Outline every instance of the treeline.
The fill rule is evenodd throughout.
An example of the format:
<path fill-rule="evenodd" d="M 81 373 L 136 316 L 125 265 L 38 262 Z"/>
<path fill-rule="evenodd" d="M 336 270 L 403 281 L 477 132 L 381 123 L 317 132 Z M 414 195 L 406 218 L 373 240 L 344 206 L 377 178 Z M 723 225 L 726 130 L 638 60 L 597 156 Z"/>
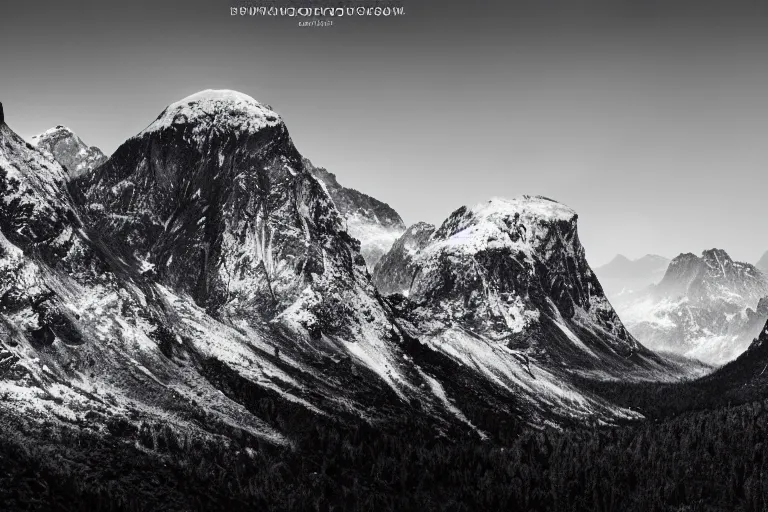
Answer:
<path fill-rule="evenodd" d="M 442 510 L 460 511 L 481 510 L 627 511 L 702 510 L 758 511 L 768 509 L 768 402 L 762 402 L 682 414 L 669 419 L 616 428 L 528 431 L 504 443 L 481 441 L 474 435 L 448 439 L 428 424 L 405 419 L 384 429 L 366 424 L 353 425 L 294 415 L 295 448 L 277 448 L 247 439 L 227 444 L 203 441 L 161 425 L 142 425 L 135 437 L 103 437 L 80 431 L 49 426 L 42 431 L 3 422 L 4 434 L 0 439 L 0 508 L 7 510 Z"/>

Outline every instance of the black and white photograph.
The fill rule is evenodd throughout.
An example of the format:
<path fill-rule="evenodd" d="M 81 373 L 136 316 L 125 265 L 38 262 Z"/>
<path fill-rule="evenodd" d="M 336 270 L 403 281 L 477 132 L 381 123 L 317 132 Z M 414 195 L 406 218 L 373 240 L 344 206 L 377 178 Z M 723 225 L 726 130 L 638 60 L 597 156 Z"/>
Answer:
<path fill-rule="evenodd" d="M 3 0 L 0 17 L 0 512 L 355 511 L 768 512 L 768 3 L 761 0 L 38 0 Z"/>

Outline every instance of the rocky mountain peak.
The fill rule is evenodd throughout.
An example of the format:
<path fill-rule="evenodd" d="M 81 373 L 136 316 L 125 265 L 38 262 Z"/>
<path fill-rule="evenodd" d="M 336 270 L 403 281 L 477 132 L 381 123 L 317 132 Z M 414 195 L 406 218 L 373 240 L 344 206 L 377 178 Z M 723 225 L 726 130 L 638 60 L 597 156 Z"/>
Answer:
<path fill-rule="evenodd" d="M 280 116 L 269 107 L 260 103 L 248 95 L 230 90 L 213 90 L 209 89 L 191 95 L 168 106 L 139 136 L 144 134 L 159 131 L 174 126 L 190 126 L 194 128 L 193 132 L 199 135 L 215 128 L 221 131 L 243 132 L 253 134 L 267 127 L 274 126 L 282 123 Z"/>
<path fill-rule="evenodd" d="M 536 233 L 539 228 L 546 230 L 554 223 L 575 223 L 577 215 L 572 209 L 550 199 L 539 196 L 523 196 L 515 199 L 494 198 L 473 208 L 463 207 L 458 209 L 438 228 L 434 235 L 435 239 L 449 239 L 460 233 L 465 232 L 454 239 L 454 245 L 461 245 L 467 241 L 478 242 L 492 242 L 496 240 L 493 233 L 508 232 L 513 225 L 525 231 L 528 236 L 522 239 L 531 240 L 536 239 Z M 514 235 L 513 238 L 521 239 Z"/>
<path fill-rule="evenodd" d="M 0 102 L 0 124 L 2 124 L 5 122 L 4 119 L 4 112 L 2 102 Z"/>
<path fill-rule="evenodd" d="M 748 293 L 750 300 L 754 298 L 755 304 L 761 296 L 761 290 L 765 287 L 766 279 L 755 267 L 749 264 L 734 261 L 724 249 L 710 249 L 703 251 L 701 258 L 691 253 L 681 254 L 672 261 L 663 279 L 659 285 L 657 291 L 665 295 L 670 296 L 688 293 L 692 290 L 709 295 L 715 294 L 715 288 L 720 289 L 728 288 L 731 292 L 739 294 Z"/>
<path fill-rule="evenodd" d="M 625 303 L 614 302 L 631 332 L 651 348 L 680 353 L 709 363 L 720 364 L 732 360 L 744 351 L 768 317 L 768 302 L 764 300 L 768 295 L 768 278 L 751 264 L 735 261 L 723 249 L 708 249 L 700 257 L 690 253 L 681 254 L 673 260 L 659 285 L 628 299 Z"/>
<path fill-rule="evenodd" d="M 702 256 L 703 261 L 711 268 L 719 268 L 724 270 L 732 266 L 734 262 L 725 250 L 715 248 L 703 251 Z"/>
<path fill-rule="evenodd" d="M 377 285 L 382 282 L 402 287 L 407 283 L 409 298 L 433 326 L 443 323 L 454 326 L 461 325 L 464 329 L 495 340 L 505 339 L 515 347 L 544 342 L 553 328 L 560 335 L 567 331 L 566 339 L 578 339 L 575 333 L 584 327 L 603 332 L 616 353 L 630 354 L 639 347 L 637 343 L 626 331 L 605 297 L 598 281 L 588 264 L 577 233 L 577 214 L 569 207 L 543 197 L 524 196 L 513 199 L 493 199 L 473 207 L 458 208 L 432 235 L 407 249 L 409 232 L 392 247 L 405 266 L 392 265 L 392 253 L 384 257 L 374 276 Z"/>
<path fill-rule="evenodd" d="M 107 158 L 101 150 L 94 146 L 89 146 L 68 127 L 61 125 L 57 126 L 32 137 L 30 141 L 33 146 L 56 161 L 67 170 L 70 179 L 91 171 L 105 162 Z"/>
<path fill-rule="evenodd" d="M 169 105 L 146 130 L 125 142 L 103 166 L 72 183 L 73 193 L 84 206 L 93 225 L 126 252 L 144 260 L 163 282 L 194 297 L 199 304 L 214 308 L 230 304 L 260 304 L 259 311 L 274 313 L 292 303 L 307 286 L 327 278 L 333 263 L 343 267 L 342 274 L 351 279 L 356 248 L 353 240 L 336 235 L 343 230 L 341 218 L 319 182 L 303 167 L 302 159 L 278 115 L 246 94 L 229 91 L 205 90 Z"/>

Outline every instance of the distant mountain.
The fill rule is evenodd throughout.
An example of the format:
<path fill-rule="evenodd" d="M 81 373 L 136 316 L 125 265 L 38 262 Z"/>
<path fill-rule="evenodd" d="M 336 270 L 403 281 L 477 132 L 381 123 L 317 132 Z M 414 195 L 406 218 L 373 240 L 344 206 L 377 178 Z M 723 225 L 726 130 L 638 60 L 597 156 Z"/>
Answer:
<path fill-rule="evenodd" d="M 721 364 L 733 359 L 746 349 L 759 332 L 768 315 L 768 277 L 752 265 L 733 261 L 725 251 L 718 249 L 704 251 L 701 257 L 689 253 L 678 256 L 669 265 L 668 269 L 660 283 L 641 292 L 614 300 L 614 305 L 630 331 L 640 340 L 652 349 L 669 351 L 697 358 L 712 364 Z"/>
<path fill-rule="evenodd" d="M 78 136 L 67 127 L 59 125 L 31 138 L 31 144 L 38 149 L 48 154 L 66 170 L 71 179 L 94 169 L 105 162 L 107 158 L 99 148 L 85 144 Z"/>
<path fill-rule="evenodd" d="M 631 260 L 622 255 L 617 255 L 610 263 L 594 269 L 609 299 L 613 300 L 617 297 L 638 292 L 648 286 L 659 282 L 663 276 L 671 260 L 661 256 L 649 254 L 638 259 Z"/>
<path fill-rule="evenodd" d="M 649 276 L 662 276 L 671 260 L 661 256 L 650 254 L 635 260 L 631 260 L 622 255 L 617 255 L 612 261 L 605 265 L 595 269 L 595 272 L 604 277 L 609 278 L 641 278 Z"/>
<path fill-rule="evenodd" d="M 768 274 L 768 252 L 766 252 L 757 263 L 756 267 L 764 273 Z"/>
<path fill-rule="evenodd" d="M 397 212 L 388 205 L 372 197 L 353 189 L 343 187 L 338 182 L 335 175 L 320 167 L 315 167 L 306 157 L 303 163 L 309 172 L 322 183 L 344 219 L 345 228 L 349 234 L 361 242 L 361 253 L 365 259 L 368 268 L 372 271 L 382 255 L 388 251 L 394 242 L 406 229 L 405 224 Z"/>

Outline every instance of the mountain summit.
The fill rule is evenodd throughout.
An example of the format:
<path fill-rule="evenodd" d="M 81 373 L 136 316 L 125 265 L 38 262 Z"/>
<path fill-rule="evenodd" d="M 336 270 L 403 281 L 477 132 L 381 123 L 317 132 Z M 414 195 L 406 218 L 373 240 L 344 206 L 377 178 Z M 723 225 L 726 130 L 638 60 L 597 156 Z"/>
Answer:
<path fill-rule="evenodd" d="M 47 154 L 68 171 L 69 177 L 73 178 L 90 171 L 105 162 L 107 158 L 99 148 L 85 144 L 74 132 L 65 126 L 59 125 L 31 138 L 31 143 L 39 150 Z"/>
<path fill-rule="evenodd" d="M 246 94 L 230 90 L 213 90 L 209 89 L 191 95 L 171 104 L 159 115 L 157 119 L 141 132 L 138 137 L 154 132 L 161 132 L 169 128 L 185 126 L 193 127 L 189 135 L 196 136 L 204 136 L 214 127 L 221 135 L 226 132 L 248 134 L 255 134 L 266 128 L 278 126 L 283 123 L 277 113 L 268 106 L 262 104 Z"/>

